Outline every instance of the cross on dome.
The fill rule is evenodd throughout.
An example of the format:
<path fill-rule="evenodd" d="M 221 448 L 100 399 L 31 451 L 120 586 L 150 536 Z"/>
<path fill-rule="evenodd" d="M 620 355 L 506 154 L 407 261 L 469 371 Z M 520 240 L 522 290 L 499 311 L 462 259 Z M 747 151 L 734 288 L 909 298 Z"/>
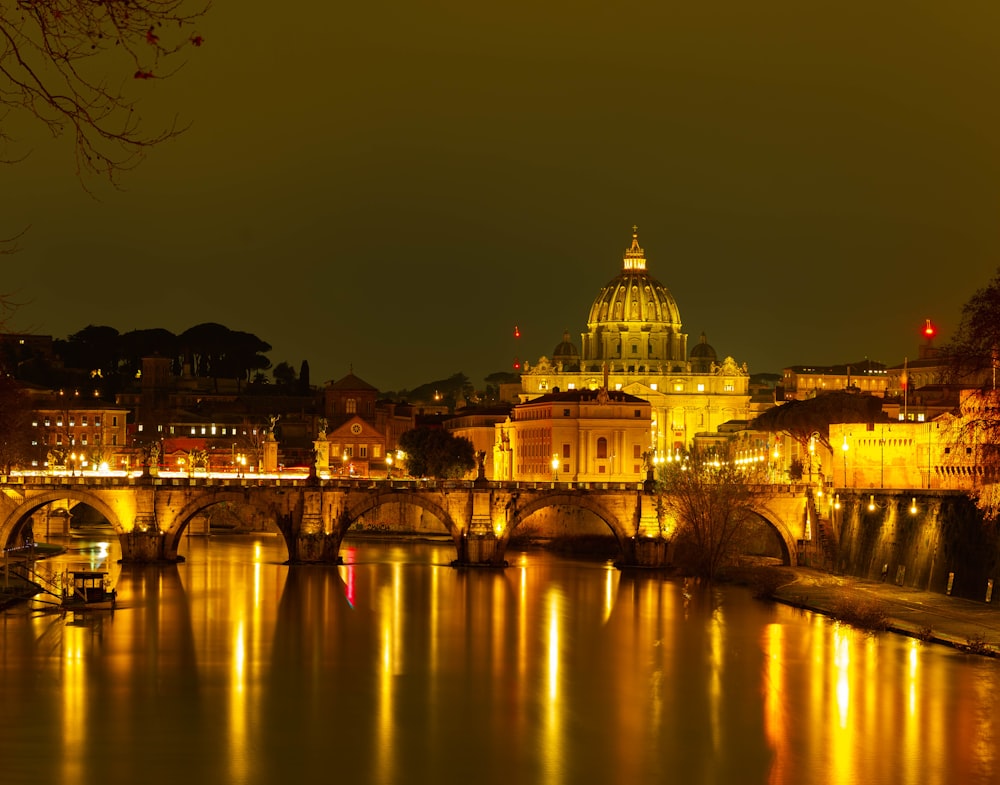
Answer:
<path fill-rule="evenodd" d="M 633 225 L 633 235 L 631 247 L 627 249 L 624 256 L 623 265 L 623 270 L 646 270 L 646 261 L 643 249 L 639 246 L 637 238 L 637 225 Z"/>

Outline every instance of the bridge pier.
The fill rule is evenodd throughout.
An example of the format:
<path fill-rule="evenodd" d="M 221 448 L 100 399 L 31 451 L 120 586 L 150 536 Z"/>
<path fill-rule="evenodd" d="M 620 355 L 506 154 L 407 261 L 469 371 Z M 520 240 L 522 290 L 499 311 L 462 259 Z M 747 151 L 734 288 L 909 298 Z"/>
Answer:
<path fill-rule="evenodd" d="M 458 542 L 458 557 L 452 564 L 457 567 L 472 566 L 506 567 L 507 563 L 504 558 L 505 552 L 504 543 L 496 537 L 492 531 L 463 533 Z"/>
<path fill-rule="evenodd" d="M 665 568 L 672 565 L 672 556 L 671 541 L 664 537 L 634 536 L 621 542 L 622 554 L 622 559 L 618 566 L 622 568 L 634 567 L 651 568 Z"/>
<path fill-rule="evenodd" d="M 175 555 L 173 559 L 166 557 L 165 546 L 165 533 L 156 528 L 145 530 L 135 528 L 129 531 L 122 533 L 119 537 L 122 553 L 121 563 L 152 563 L 178 560 Z"/>
<path fill-rule="evenodd" d="M 294 552 L 289 554 L 289 562 L 293 564 L 342 564 L 343 560 L 339 553 L 343 535 L 334 532 L 328 533 L 318 532 L 304 534 L 299 534 L 294 541 Z"/>

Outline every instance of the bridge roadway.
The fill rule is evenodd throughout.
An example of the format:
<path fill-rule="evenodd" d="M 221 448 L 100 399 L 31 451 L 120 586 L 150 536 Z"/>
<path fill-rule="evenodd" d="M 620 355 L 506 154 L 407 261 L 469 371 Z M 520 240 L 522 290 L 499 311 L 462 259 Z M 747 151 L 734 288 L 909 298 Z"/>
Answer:
<path fill-rule="evenodd" d="M 290 563 L 340 563 L 340 544 L 348 531 L 362 516 L 389 502 L 416 505 L 440 521 L 454 541 L 457 566 L 503 566 L 506 548 L 512 534 L 533 513 L 555 506 L 585 509 L 603 520 L 620 545 L 619 566 L 667 567 L 672 525 L 657 513 L 656 496 L 644 491 L 642 483 L 602 483 L 376 480 L 337 480 L 239 477 L 163 477 L 14 475 L 0 478 L 0 547 L 14 547 L 25 541 L 34 514 L 49 504 L 64 500 L 89 505 L 109 521 L 121 542 L 122 562 L 177 562 L 181 536 L 194 517 L 216 503 L 248 505 L 265 520 L 274 523 L 285 539 Z M 804 492 L 787 486 L 756 512 L 778 532 L 786 565 L 797 564 L 798 542 L 809 536 L 807 518 L 815 513 Z"/>

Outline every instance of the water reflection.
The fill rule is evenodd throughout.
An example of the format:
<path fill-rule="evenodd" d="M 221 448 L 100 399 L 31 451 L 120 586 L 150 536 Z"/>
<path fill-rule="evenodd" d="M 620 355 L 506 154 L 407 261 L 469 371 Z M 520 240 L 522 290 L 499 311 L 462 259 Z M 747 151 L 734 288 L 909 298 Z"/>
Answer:
<path fill-rule="evenodd" d="M 739 589 L 711 587 L 537 553 L 516 555 L 506 572 L 449 568 L 450 546 L 349 541 L 341 567 L 287 567 L 282 542 L 266 536 L 186 540 L 183 565 L 119 568 L 119 603 L 116 612 L 74 619 L 37 604 L 0 614 L 0 763 L 6 783 L 265 783 L 336 778 L 358 783 L 660 782 L 723 783 L 983 783 L 997 781 L 996 736 L 991 723 L 998 686 L 998 664 L 892 635 L 870 636 L 806 613 L 758 602 Z"/>

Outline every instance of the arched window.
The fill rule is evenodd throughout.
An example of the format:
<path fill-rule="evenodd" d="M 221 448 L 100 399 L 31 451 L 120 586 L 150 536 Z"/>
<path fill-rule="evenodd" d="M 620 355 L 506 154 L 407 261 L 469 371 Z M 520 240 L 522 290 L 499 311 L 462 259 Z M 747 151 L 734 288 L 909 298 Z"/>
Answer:
<path fill-rule="evenodd" d="M 597 439 L 597 459 L 607 459 L 607 440 L 604 436 Z"/>
<path fill-rule="evenodd" d="M 357 401 L 351 397 L 346 400 L 346 412 L 350 414 L 356 413 L 357 409 Z"/>

